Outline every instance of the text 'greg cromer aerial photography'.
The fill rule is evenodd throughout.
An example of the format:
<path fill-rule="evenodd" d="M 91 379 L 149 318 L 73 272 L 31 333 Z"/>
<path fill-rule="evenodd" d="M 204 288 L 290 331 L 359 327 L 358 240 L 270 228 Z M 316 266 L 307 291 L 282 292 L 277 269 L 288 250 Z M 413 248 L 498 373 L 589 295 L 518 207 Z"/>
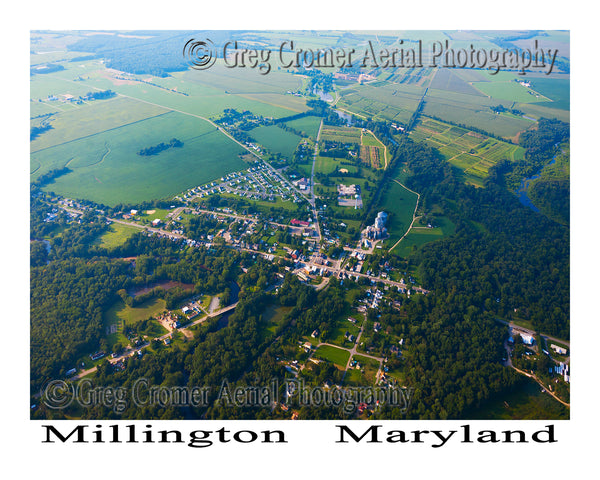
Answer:
<path fill-rule="evenodd" d="M 568 31 L 306 31 L 226 30 L 204 31 L 72 31 L 30 31 L 30 415 L 32 419 L 263 419 L 463 419 L 568 419 L 570 415 L 570 35 Z"/>

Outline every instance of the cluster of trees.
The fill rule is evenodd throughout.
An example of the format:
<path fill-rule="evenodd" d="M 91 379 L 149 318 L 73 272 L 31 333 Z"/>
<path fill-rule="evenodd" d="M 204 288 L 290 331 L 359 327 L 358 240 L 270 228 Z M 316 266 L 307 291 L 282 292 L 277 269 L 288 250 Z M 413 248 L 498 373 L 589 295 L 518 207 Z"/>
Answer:
<path fill-rule="evenodd" d="M 141 156 L 149 156 L 156 155 L 167 149 L 172 148 L 178 148 L 183 147 L 184 143 L 176 138 L 173 138 L 167 143 L 162 142 L 154 146 L 143 148 L 136 153 Z"/>
<path fill-rule="evenodd" d="M 42 66 L 38 65 L 30 67 L 30 75 L 39 74 L 46 74 L 53 73 L 59 71 L 64 70 L 64 66 L 57 64 L 48 63 Z"/>
<path fill-rule="evenodd" d="M 509 109 L 505 107 L 501 104 L 494 106 L 490 106 L 490 109 L 496 113 L 510 112 L 511 113 L 518 116 L 523 115 L 523 112 L 517 109 L 513 108 Z"/>
<path fill-rule="evenodd" d="M 538 123 L 538 128 L 521 133 L 519 137 L 519 144 L 526 149 L 525 160 L 510 162 L 507 160 L 500 162 L 493 168 L 492 176 L 499 176 L 509 190 L 515 190 L 519 185 L 523 178 L 528 178 L 535 174 L 559 152 L 560 144 L 569 140 L 570 136 L 570 125 L 557 119 L 551 119 L 541 118 Z"/>
<path fill-rule="evenodd" d="M 89 92 L 83 96 L 78 97 L 83 100 L 98 100 L 111 98 L 117 95 L 116 94 L 115 92 L 109 89 L 107 90 L 101 91 L 97 91 Z"/>
<path fill-rule="evenodd" d="M 30 133 L 30 141 L 33 140 L 45 132 L 53 128 L 51 124 L 49 123 L 44 123 L 38 126 L 32 127 L 31 126 Z"/>
<path fill-rule="evenodd" d="M 566 178 L 556 180 L 540 181 L 533 182 L 528 192 L 528 196 L 536 207 L 550 218 L 564 224 L 569 224 L 570 220 L 570 180 Z"/>
<path fill-rule="evenodd" d="M 72 172 L 72 170 L 67 167 L 60 168 L 51 170 L 46 173 L 41 175 L 33 182 L 31 184 L 32 191 L 36 190 L 37 191 L 41 188 L 53 182 L 57 178 L 61 176 Z"/>

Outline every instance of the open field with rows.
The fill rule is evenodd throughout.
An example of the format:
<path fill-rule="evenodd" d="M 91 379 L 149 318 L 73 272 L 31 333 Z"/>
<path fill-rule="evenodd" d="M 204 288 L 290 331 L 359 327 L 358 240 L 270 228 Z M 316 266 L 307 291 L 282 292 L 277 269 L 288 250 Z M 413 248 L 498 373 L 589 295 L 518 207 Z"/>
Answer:
<path fill-rule="evenodd" d="M 320 139 L 324 141 L 328 141 L 344 143 L 350 143 L 361 144 L 361 129 L 353 127 L 341 127 L 326 125 L 322 126 Z"/>
<path fill-rule="evenodd" d="M 522 159 L 524 154 L 524 149 L 519 146 L 497 140 L 484 135 L 428 118 L 423 118 L 411 133 L 411 137 L 418 141 L 424 141 L 438 149 L 450 163 L 464 172 L 466 182 L 479 186 L 483 186 L 483 180 L 487 177 L 489 168 L 504 159 L 511 161 Z"/>

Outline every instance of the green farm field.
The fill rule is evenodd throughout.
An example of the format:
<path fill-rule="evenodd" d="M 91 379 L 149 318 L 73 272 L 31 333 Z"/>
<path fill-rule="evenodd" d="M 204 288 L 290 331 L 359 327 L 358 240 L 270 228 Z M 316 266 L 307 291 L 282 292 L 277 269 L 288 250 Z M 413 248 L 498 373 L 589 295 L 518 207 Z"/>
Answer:
<path fill-rule="evenodd" d="M 271 125 L 267 126 L 260 126 L 253 129 L 248 132 L 250 136 L 254 138 L 259 144 L 266 148 L 272 153 L 280 153 L 284 158 L 291 159 L 302 138 L 297 135 L 287 131 L 275 125 Z"/>
<path fill-rule="evenodd" d="M 148 75 L 136 76 L 129 76 L 124 81 L 122 74 L 106 69 L 102 64 L 87 62 L 81 64 L 75 63 L 65 64 L 67 69 L 42 76 L 35 76 L 30 89 L 30 97 L 36 101 L 40 99 L 45 100 L 49 94 L 58 94 L 67 93 L 77 96 L 88 92 L 109 89 L 121 95 L 166 108 L 209 118 L 217 118 L 225 108 L 233 108 L 240 111 L 249 110 L 256 114 L 268 117 L 281 118 L 309 110 L 304 99 L 285 94 L 286 89 L 281 86 L 277 87 L 270 75 L 255 74 L 243 78 L 242 74 L 248 74 L 247 68 L 233 76 L 229 68 L 222 82 L 216 81 L 213 73 L 196 71 L 174 72 L 170 78 L 154 78 Z M 290 77 L 296 89 L 299 79 Z"/>
<path fill-rule="evenodd" d="M 405 123 L 409 120 L 417 106 L 425 89 L 418 85 L 408 85 L 392 83 L 378 85 L 359 85 L 342 91 L 342 97 L 337 105 L 359 116 L 370 117 L 376 120 L 399 121 Z"/>
<path fill-rule="evenodd" d="M 388 213 L 388 219 L 386 225 L 389 234 L 389 238 L 385 242 L 388 248 L 394 245 L 408 230 L 411 224 L 418 196 L 411 192 L 395 181 L 391 181 L 385 186 L 385 191 L 378 209 Z"/>
<path fill-rule="evenodd" d="M 52 128 L 35 139 L 30 144 L 30 149 L 32 153 L 57 145 L 137 122 L 155 116 L 168 113 L 167 109 L 144 103 L 123 97 L 114 97 L 110 99 L 90 101 L 72 110 L 60 112 L 53 116 L 51 122 Z"/>
<path fill-rule="evenodd" d="M 339 127 L 327 125 L 324 125 L 321 130 L 321 134 L 320 139 L 324 141 L 328 141 L 344 143 L 352 143 L 361 144 L 361 129 L 354 127 Z"/>
<path fill-rule="evenodd" d="M 438 225 L 434 228 L 429 228 L 418 225 L 413 227 L 406 236 L 393 250 L 394 253 L 403 257 L 407 257 L 412 252 L 414 248 L 417 248 L 426 243 L 438 240 L 446 236 L 454 234 L 455 226 L 447 217 L 442 217 L 436 220 Z"/>
<path fill-rule="evenodd" d="M 134 203 L 174 195 L 184 190 L 212 180 L 232 171 L 242 170 L 246 165 L 238 156 L 245 151 L 241 147 L 203 120 L 175 112 L 166 114 L 35 152 L 31 156 L 32 170 L 36 168 L 32 180 L 52 169 L 66 167 L 73 171 L 58 178 L 45 188 L 67 197 L 87 199 L 110 206 L 120 203 Z M 185 144 L 180 148 L 171 148 L 151 156 L 141 156 L 137 154 L 138 150 L 163 142 L 167 143 L 172 138 L 177 138 Z"/>
<path fill-rule="evenodd" d="M 520 132 L 530 127 L 532 122 L 521 117 L 497 115 L 489 108 L 503 102 L 499 100 L 480 95 L 472 95 L 430 88 L 428 92 L 423 110 L 424 115 L 431 116 L 459 124 L 463 124 L 469 127 L 475 127 L 508 139 L 513 138 Z M 504 102 L 507 107 L 513 102 Z"/>
<path fill-rule="evenodd" d="M 524 86 L 514 81 L 495 81 L 491 82 L 473 82 L 472 86 L 484 94 L 494 99 L 518 102 L 529 103 L 548 101 L 548 99 L 530 88 Z"/>
<path fill-rule="evenodd" d="M 301 118 L 287 122 L 284 124 L 290 127 L 302 132 L 307 136 L 316 139 L 321 121 L 321 117 L 309 116 Z"/>

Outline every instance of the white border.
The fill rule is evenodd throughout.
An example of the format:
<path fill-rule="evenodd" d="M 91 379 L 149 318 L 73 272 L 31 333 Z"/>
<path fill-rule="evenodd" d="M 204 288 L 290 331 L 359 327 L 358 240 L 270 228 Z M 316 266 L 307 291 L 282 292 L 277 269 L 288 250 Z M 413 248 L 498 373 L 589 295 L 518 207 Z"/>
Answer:
<path fill-rule="evenodd" d="M 590 462 L 588 447 L 594 448 L 595 399 L 598 390 L 594 364 L 597 316 L 593 303 L 597 260 L 594 234 L 597 173 L 596 134 L 591 103 L 596 96 L 597 44 L 592 35 L 596 27 L 576 18 L 580 15 L 591 19 L 593 13 L 562 2 L 525 2 L 512 0 L 494 3 L 470 2 L 400 2 L 326 3 L 321 1 L 285 2 L 166 2 L 154 8 L 147 2 L 106 1 L 94 4 L 63 0 L 50 2 L 29 2 L 21 7 L 16 19 L 6 12 L 3 33 L 3 101 L 4 107 L 3 143 L 10 146 L 5 154 L 2 196 L 4 211 L 2 245 L 4 272 L 2 285 L 5 335 L 3 339 L 2 437 L 4 457 L 24 475 L 32 473 L 48 478 L 94 478 L 129 475 L 154 478 L 189 473 L 198 476 L 250 476 L 296 478 L 321 478 L 326 473 L 352 478 L 384 474 L 431 477 L 435 474 L 465 478 L 505 478 L 511 475 L 550 475 L 564 478 Z M 285 446 L 214 447 L 203 449 L 166 445 L 82 445 L 56 446 L 42 445 L 40 422 L 28 421 L 29 336 L 28 309 L 28 149 L 28 113 L 24 107 L 28 95 L 29 29 L 56 29 L 310 29 L 509 29 L 571 29 L 572 75 L 571 121 L 572 127 L 572 340 L 575 352 L 571 421 L 562 422 L 388 422 L 385 428 L 410 429 L 447 429 L 466 423 L 476 428 L 521 428 L 535 430 L 549 423 L 556 424 L 558 445 L 491 445 L 484 447 L 451 444 L 439 449 L 421 445 L 339 445 L 330 422 L 250 422 L 251 429 L 281 428 L 288 432 L 290 443 Z M 244 428 L 245 422 L 211 422 L 215 425 Z M 176 429 L 179 422 L 160 422 Z M 189 430 L 189 422 L 183 422 L 181 429 Z"/>

